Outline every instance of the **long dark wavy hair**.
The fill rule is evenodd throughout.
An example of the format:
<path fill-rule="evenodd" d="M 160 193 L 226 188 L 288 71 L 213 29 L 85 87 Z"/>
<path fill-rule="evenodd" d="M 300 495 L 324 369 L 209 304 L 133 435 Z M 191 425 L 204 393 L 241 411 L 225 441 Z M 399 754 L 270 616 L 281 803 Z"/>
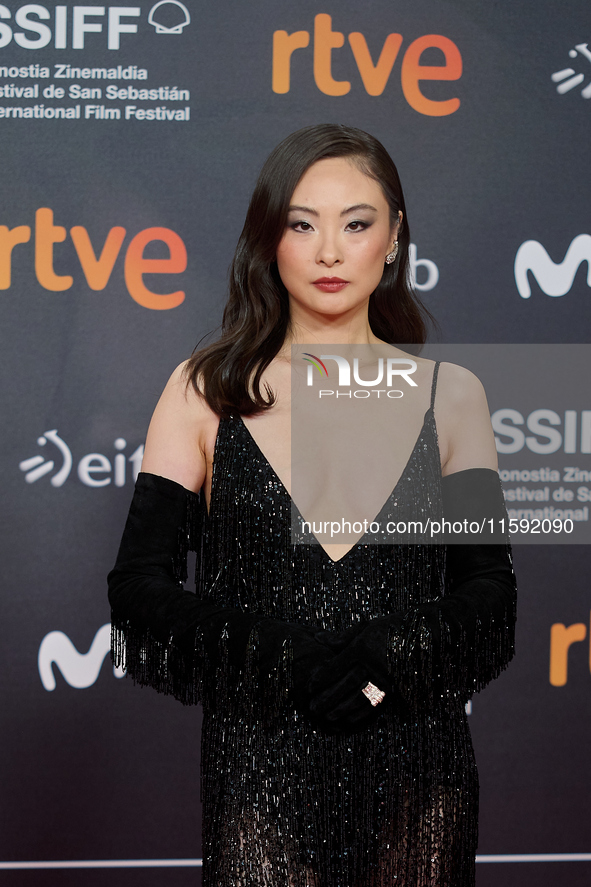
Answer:
<path fill-rule="evenodd" d="M 409 251 L 410 235 L 404 198 L 397 169 L 387 151 L 377 139 L 360 129 L 336 124 L 322 124 L 303 128 L 284 139 L 272 152 L 263 166 L 252 196 L 230 270 L 229 297 L 224 311 L 220 339 L 194 353 L 186 365 L 187 383 L 204 396 L 211 409 L 218 414 L 237 412 L 247 415 L 267 409 L 275 403 L 275 396 L 268 386 L 261 392 L 261 376 L 283 345 L 290 325 L 289 297 L 278 273 L 275 256 L 285 228 L 290 200 L 300 179 L 313 164 L 324 158 L 345 157 L 356 163 L 362 171 L 380 184 L 389 205 L 392 226 L 397 222 L 399 209 L 404 215 L 398 234 L 399 253 L 393 264 L 385 264 L 383 276 L 369 299 L 369 323 L 375 336 L 389 343 L 424 344 L 427 333 L 427 323 L 434 320 L 412 289 L 409 270 Z"/>

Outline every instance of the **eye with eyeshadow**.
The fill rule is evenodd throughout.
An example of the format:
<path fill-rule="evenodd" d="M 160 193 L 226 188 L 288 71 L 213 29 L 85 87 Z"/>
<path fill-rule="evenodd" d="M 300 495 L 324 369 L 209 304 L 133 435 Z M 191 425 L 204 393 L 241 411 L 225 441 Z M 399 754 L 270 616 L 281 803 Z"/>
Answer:
<path fill-rule="evenodd" d="M 299 220 L 288 223 L 288 227 L 294 231 L 298 231 L 302 233 L 306 233 L 309 231 L 313 230 L 313 228 L 309 222 L 303 220 Z"/>
<path fill-rule="evenodd" d="M 354 233 L 366 230 L 370 227 L 372 223 L 367 221 L 361 220 L 353 220 L 345 227 Z"/>

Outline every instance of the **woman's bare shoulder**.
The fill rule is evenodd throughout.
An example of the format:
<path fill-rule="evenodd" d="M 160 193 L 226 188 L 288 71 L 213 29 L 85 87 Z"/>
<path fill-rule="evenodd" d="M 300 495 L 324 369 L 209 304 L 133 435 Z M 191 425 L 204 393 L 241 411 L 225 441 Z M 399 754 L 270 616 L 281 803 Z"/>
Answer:
<path fill-rule="evenodd" d="M 456 364 L 440 361 L 436 387 L 436 403 L 448 410 L 469 410 L 475 406 L 486 404 L 486 396 L 482 384 L 476 375 L 466 368 Z M 416 364 L 418 371 L 416 378 L 420 384 L 430 384 L 434 376 L 436 360 L 407 352 L 397 347 L 393 349 L 398 356 L 406 359 Z"/>
<path fill-rule="evenodd" d="M 446 362 L 441 362 L 438 373 L 437 392 L 437 400 L 448 408 L 462 411 L 477 407 L 487 406 L 485 390 L 479 378 L 472 372 L 463 366 Z"/>
<path fill-rule="evenodd" d="M 496 448 L 485 390 L 481 382 L 476 375 L 464 367 L 452 363 L 442 362 L 439 369 L 435 407 L 435 412 L 438 430 L 442 445 L 443 473 L 448 474 L 471 468 L 482 467 L 496 470 L 498 465 Z"/>
<path fill-rule="evenodd" d="M 159 400 L 151 420 L 147 436 L 142 471 L 164 476 L 196 492 L 201 488 L 205 479 L 208 463 L 211 459 L 220 417 L 211 410 L 203 395 L 197 392 L 187 377 L 187 361 L 176 368 L 169 379 Z"/>

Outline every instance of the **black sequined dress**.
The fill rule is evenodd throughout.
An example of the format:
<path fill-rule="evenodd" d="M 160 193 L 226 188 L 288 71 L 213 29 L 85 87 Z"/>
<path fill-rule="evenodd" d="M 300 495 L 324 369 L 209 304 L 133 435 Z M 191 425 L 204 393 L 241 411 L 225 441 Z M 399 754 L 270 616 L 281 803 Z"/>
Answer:
<path fill-rule="evenodd" d="M 204 855 L 207 859 L 205 884 L 247 887 L 385 887 L 389 885 L 455 887 L 471 883 L 476 837 L 478 782 L 463 698 L 444 698 L 431 710 L 401 712 L 384 702 L 374 726 L 351 736 L 327 736 L 315 731 L 291 706 L 272 713 L 262 710 L 253 718 L 252 691 L 210 708 L 206 705 L 203 736 Z M 289 621 L 311 623 L 339 631 L 357 620 L 413 608 L 442 594 L 445 549 L 438 546 L 356 544 L 342 559 L 334 563 L 320 545 L 290 545 L 291 499 L 239 416 L 221 420 L 215 452 L 203 585 L 232 592 L 221 600 L 225 605 L 270 614 Z M 404 473 L 381 515 L 433 515 L 440 510 L 440 461 L 432 402 Z"/>
<path fill-rule="evenodd" d="M 204 839 L 203 887 L 469 887 L 473 885 L 477 832 L 478 780 L 465 708 L 466 700 L 505 666 L 512 652 L 511 627 L 500 623 L 494 631 L 479 615 L 474 629 L 447 640 L 450 631 L 436 607 L 445 593 L 445 545 L 376 545 L 364 538 L 335 563 L 320 545 L 291 545 L 291 501 L 287 491 L 238 415 L 221 418 L 216 444 L 209 515 L 201 510 L 201 551 L 197 579 L 198 592 L 226 607 L 340 631 L 359 621 L 398 612 L 406 615 L 405 633 L 390 638 L 395 677 L 406 701 L 388 693 L 372 726 L 351 735 L 329 735 L 314 728 L 294 707 L 289 694 L 289 648 L 271 676 L 258 673 L 256 631 L 240 678 L 230 681 L 223 665 L 224 631 L 220 639 L 221 658 L 213 671 L 203 662 L 176 679 L 172 651 L 142 636 L 122 621 L 114 634 L 127 645 L 127 662 L 134 678 L 187 701 L 203 701 L 202 780 Z M 429 408 L 407 465 L 380 513 L 380 520 L 418 519 L 442 515 L 440 456 L 433 408 L 438 368 L 436 364 Z"/>

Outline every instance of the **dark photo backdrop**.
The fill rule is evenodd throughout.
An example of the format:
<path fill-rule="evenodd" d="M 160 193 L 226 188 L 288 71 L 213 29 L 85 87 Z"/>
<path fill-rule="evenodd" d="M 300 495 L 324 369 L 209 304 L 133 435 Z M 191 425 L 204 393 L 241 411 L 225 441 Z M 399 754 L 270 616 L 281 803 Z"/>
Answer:
<path fill-rule="evenodd" d="M 107 653 L 106 573 L 113 564 L 151 411 L 170 372 L 220 320 L 227 269 L 258 171 L 269 150 L 288 133 L 310 123 L 334 121 L 365 128 L 383 141 L 399 167 L 407 198 L 416 278 L 426 303 L 440 322 L 442 343 L 566 343 L 589 342 L 591 233 L 588 154 L 591 128 L 591 31 L 587 4 L 580 0 L 504 3 L 475 0 L 328 2 L 192 0 L 95 7 L 7 0 L 0 7 L 0 300 L 2 340 L 3 497 L 2 713 L 0 883 L 11 885 L 195 885 L 200 883 L 199 713 L 114 675 Z M 518 655 L 510 670 L 473 701 L 471 720 L 482 782 L 479 885 L 584 885 L 591 879 L 589 761 L 590 693 L 588 549 L 550 546 L 515 549 L 520 592 Z M 564 449 L 564 466 L 590 467 L 583 440 Z M 545 458 L 534 450 L 518 467 L 542 468 Z M 506 407 L 521 409 L 508 391 Z"/>

